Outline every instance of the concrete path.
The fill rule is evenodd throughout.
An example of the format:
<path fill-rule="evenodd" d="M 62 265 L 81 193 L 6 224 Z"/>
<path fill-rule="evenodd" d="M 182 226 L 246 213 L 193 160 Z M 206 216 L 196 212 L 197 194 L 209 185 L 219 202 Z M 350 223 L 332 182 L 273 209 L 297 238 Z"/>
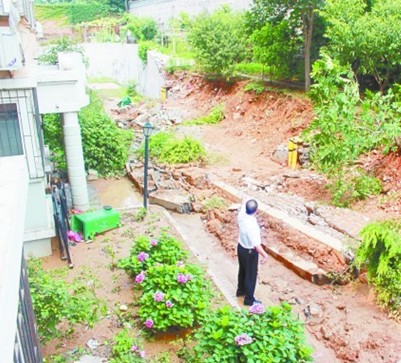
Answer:
<path fill-rule="evenodd" d="M 238 266 L 236 258 L 230 257 L 221 245 L 217 239 L 206 231 L 198 214 L 181 214 L 175 213 L 171 214 L 166 210 L 162 210 L 165 216 L 180 235 L 182 239 L 187 245 L 193 254 L 205 268 L 217 287 L 222 293 L 229 304 L 234 307 L 239 308 L 249 308 L 243 305 L 242 298 L 235 298 L 237 279 Z M 309 344 L 313 346 L 315 351 L 314 358 L 314 363 L 334 363 L 338 362 L 333 352 L 325 347 L 324 344 L 319 342 L 306 330 L 307 340 Z M 255 295 L 265 306 L 274 305 L 278 303 L 273 303 L 269 296 L 270 289 L 265 285 L 263 285 L 258 282 Z M 259 281 L 266 280 L 264 267 L 260 266 Z"/>

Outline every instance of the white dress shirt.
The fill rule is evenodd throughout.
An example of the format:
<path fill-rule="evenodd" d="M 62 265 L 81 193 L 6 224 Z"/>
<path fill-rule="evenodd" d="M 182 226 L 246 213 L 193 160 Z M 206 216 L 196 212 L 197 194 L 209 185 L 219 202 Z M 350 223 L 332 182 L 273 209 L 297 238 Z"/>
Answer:
<path fill-rule="evenodd" d="M 239 229 L 238 243 L 243 247 L 248 249 L 252 249 L 256 246 L 261 244 L 261 235 L 260 228 L 257 222 L 255 215 L 248 215 L 246 212 L 246 207 L 244 202 L 241 207 L 237 217 Z"/>

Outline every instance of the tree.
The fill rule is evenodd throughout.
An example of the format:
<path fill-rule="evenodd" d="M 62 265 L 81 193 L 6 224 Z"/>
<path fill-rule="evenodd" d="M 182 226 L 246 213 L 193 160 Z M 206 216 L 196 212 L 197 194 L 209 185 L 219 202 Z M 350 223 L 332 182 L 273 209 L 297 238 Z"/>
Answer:
<path fill-rule="evenodd" d="M 342 64 L 351 64 L 354 71 L 359 75 L 373 76 L 383 94 L 391 81 L 400 81 L 401 57 L 401 26 L 401 0 L 377 0 L 370 5 L 362 0 L 328 0 L 321 13 L 327 23 L 327 27 L 325 35 L 329 40 L 327 50 L 330 55 L 340 60 Z"/>
<path fill-rule="evenodd" d="M 297 38 L 291 38 L 291 29 L 287 21 L 284 20 L 276 25 L 273 25 L 268 23 L 260 29 L 253 32 L 251 38 L 255 60 L 269 66 L 271 76 L 287 78 L 291 76 L 295 67 L 294 65 L 299 46 Z"/>
<path fill-rule="evenodd" d="M 191 25 L 188 36 L 189 43 L 193 49 L 196 59 L 205 72 L 221 76 L 230 77 L 233 73 L 235 64 L 240 62 L 246 57 L 247 51 L 246 47 L 247 41 L 245 30 L 245 20 L 243 15 L 232 12 L 228 7 L 224 7 L 211 15 L 205 13 L 195 18 Z"/>
<path fill-rule="evenodd" d="M 323 0 L 254 0 L 254 4 L 250 12 L 250 16 L 254 19 L 252 25 L 262 27 L 267 23 L 276 24 L 286 19 L 294 30 L 294 34 L 299 29 L 301 30 L 304 43 L 304 63 L 305 89 L 309 91 L 310 85 L 311 57 L 312 41 L 314 25 L 315 10 L 321 6 Z"/>

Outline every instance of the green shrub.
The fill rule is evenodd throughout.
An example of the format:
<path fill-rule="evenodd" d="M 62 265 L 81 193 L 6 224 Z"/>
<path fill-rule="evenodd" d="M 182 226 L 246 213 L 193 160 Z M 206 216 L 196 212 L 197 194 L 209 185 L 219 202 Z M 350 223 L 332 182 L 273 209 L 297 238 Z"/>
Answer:
<path fill-rule="evenodd" d="M 93 91 L 90 95 L 90 104 L 79 112 L 79 116 L 85 165 L 86 169 L 93 169 L 98 171 L 100 175 L 109 175 L 117 173 L 122 171 L 128 157 L 128 152 L 132 137 L 131 131 L 122 130 L 116 126 L 114 122 L 105 112 L 102 104 L 98 96 Z M 45 115 L 43 127 L 45 144 L 48 144 L 53 155 L 60 167 L 64 166 L 65 157 L 64 154 L 63 135 L 60 115 Z"/>
<path fill-rule="evenodd" d="M 388 308 L 391 315 L 401 320 L 401 221 L 385 221 L 372 223 L 366 226 L 361 232 L 362 242 L 356 254 L 358 266 L 366 264 L 368 269 L 368 273 L 369 281 L 373 283 L 376 289 L 378 302 Z"/>
<path fill-rule="evenodd" d="M 314 102 L 315 117 L 305 135 L 311 145 L 311 157 L 313 162 L 318 169 L 326 173 L 332 173 L 352 163 L 358 156 L 375 148 L 383 146 L 386 152 L 397 147 L 397 139 L 401 134 L 401 125 L 398 121 L 401 117 L 401 111 L 399 95 L 391 89 L 385 96 L 379 93 L 366 92 L 365 99 L 361 100 L 359 93 L 359 86 L 350 67 L 342 66 L 335 60 L 323 54 L 323 59 L 314 63 L 312 75 L 316 82 L 313 86 L 310 94 Z"/>
<path fill-rule="evenodd" d="M 71 332 L 77 323 L 86 324 L 91 327 L 98 319 L 103 305 L 99 303 L 93 290 L 89 289 L 82 279 L 76 279 L 73 283 L 68 285 L 52 271 L 44 271 L 40 260 L 30 259 L 28 262 L 28 275 L 33 305 L 40 339 L 43 343 L 54 338 L 61 337 L 63 333 L 58 326 L 62 321 L 68 328 L 65 333 Z"/>
<path fill-rule="evenodd" d="M 180 327 L 184 328 L 191 327 L 200 322 L 207 316 L 211 297 L 210 283 L 205 277 L 203 271 L 197 265 L 183 264 L 176 265 L 154 265 L 147 270 L 145 279 L 143 283 L 143 293 L 140 299 L 140 307 L 138 311 L 138 315 L 144 324 L 146 328 L 159 331 L 165 331 L 171 327 Z"/>
<path fill-rule="evenodd" d="M 56 169 L 61 169 L 65 170 L 66 166 L 64 146 L 64 142 L 62 126 L 61 115 L 59 114 L 45 114 L 43 117 L 43 127 L 44 143 L 49 146 L 51 153 L 51 160 L 56 164 Z"/>
<path fill-rule="evenodd" d="M 150 137 L 149 144 L 149 151 L 151 156 L 164 163 L 171 164 L 177 164 L 181 163 L 183 164 L 196 161 L 202 161 L 206 154 L 204 147 L 202 146 L 200 142 L 190 137 L 186 137 L 183 139 L 177 139 L 174 134 L 167 132 L 158 132 Z M 144 145 L 138 151 L 139 154 L 144 155 Z"/>
<path fill-rule="evenodd" d="M 131 248 L 129 256 L 118 261 L 118 267 L 124 269 L 130 277 L 136 276 L 150 267 L 156 264 L 175 264 L 176 262 L 186 260 L 187 254 L 182 248 L 180 242 L 170 235 L 163 233 L 156 239 L 150 239 L 146 236 L 140 236 L 136 238 Z"/>
<path fill-rule="evenodd" d="M 113 337 L 112 348 L 112 353 L 113 359 L 110 360 L 110 363 L 140 363 L 144 361 L 145 353 L 139 340 L 131 336 L 130 332 L 126 328 L 118 333 Z"/>
<path fill-rule="evenodd" d="M 151 50 L 158 49 L 158 45 L 152 41 L 142 41 L 139 43 L 138 50 L 138 54 L 140 59 L 145 63 L 147 63 L 147 55 L 149 50 Z"/>
<path fill-rule="evenodd" d="M 73 41 L 69 38 L 65 36 L 52 42 L 46 49 L 43 54 L 40 55 L 38 59 L 39 63 L 55 65 L 58 64 L 58 52 L 77 52 L 81 54 L 84 63 L 87 64 L 87 60 L 83 48 L 78 45 Z"/>
<path fill-rule="evenodd" d="M 245 74 L 250 75 L 259 75 L 268 73 L 268 67 L 260 63 L 240 63 L 235 65 L 235 70 L 236 72 Z"/>
<path fill-rule="evenodd" d="M 381 193 L 382 189 L 381 181 L 377 178 L 366 174 L 362 169 L 350 170 L 352 169 L 348 169 L 333 175 L 331 184 L 329 184 L 329 188 L 332 192 L 332 201 L 336 206 L 345 207 L 354 201 L 367 199 L 366 198 L 371 195 L 377 195 Z"/>
<path fill-rule="evenodd" d="M 69 23 L 72 24 L 78 24 L 83 22 L 87 22 L 92 20 L 104 17 L 108 14 L 110 10 L 107 5 L 99 2 L 94 2 L 92 3 L 71 3 L 70 6 L 68 15 Z"/>
<path fill-rule="evenodd" d="M 152 18 L 146 17 L 140 17 L 130 14 L 126 14 L 122 17 L 121 22 L 126 24 L 123 31 L 130 32 L 131 37 L 135 38 L 137 42 L 144 41 L 149 41 L 154 40 L 158 32 L 157 24 Z"/>
<path fill-rule="evenodd" d="M 132 138 L 132 132 L 126 130 L 120 129 L 108 115 L 104 111 L 102 102 L 96 94 L 92 92 L 90 95 L 90 104 L 79 112 L 79 121 L 81 126 L 81 130 L 85 163 L 87 169 L 93 169 L 98 171 L 102 175 L 109 175 L 123 170 L 128 157 L 128 153 Z"/>
<path fill-rule="evenodd" d="M 210 111 L 207 115 L 197 118 L 193 120 L 187 121 L 183 124 L 187 125 L 202 125 L 206 124 L 208 125 L 212 124 L 216 124 L 223 120 L 224 119 L 225 105 L 223 104 L 219 104 L 213 107 L 212 107 Z"/>
<path fill-rule="evenodd" d="M 303 325 L 291 312 L 291 306 L 284 302 L 281 306 L 272 306 L 265 311 L 263 305 L 254 305 L 248 311 L 233 309 L 227 306 L 219 309 L 214 313 L 208 315 L 201 327 L 195 334 L 195 361 L 208 363 L 251 362 L 271 363 L 276 362 L 298 363 L 312 361 L 312 348 L 305 344 L 305 337 Z"/>
<path fill-rule="evenodd" d="M 201 14 L 192 21 L 188 35 L 188 40 L 193 50 L 196 61 L 206 73 L 221 76 L 228 78 L 232 76 L 235 64 L 242 62 L 247 57 L 247 38 L 245 30 L 245 19 L 243 14 L 233 12 L 227 7 L 222 7 L 221 9 L 210 15 L 206 13 Z"/>

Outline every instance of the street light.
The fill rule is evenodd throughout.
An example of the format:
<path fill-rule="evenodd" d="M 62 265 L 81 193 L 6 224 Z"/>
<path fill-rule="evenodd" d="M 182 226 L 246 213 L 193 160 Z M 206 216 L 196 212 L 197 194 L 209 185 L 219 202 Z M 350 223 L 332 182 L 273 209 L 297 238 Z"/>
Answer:
<path fill-rule="evenodd" d="M 147 122 L 143 125 L 143 133 L 145 137 L 145 144 L 144 165 L 144 198 L 143 205 L 146 210 L 147 208 L 148 186 L 148 174 L 149 144 L 149 137 L 153 131 L 154 127 L 151 123 Z"/>

